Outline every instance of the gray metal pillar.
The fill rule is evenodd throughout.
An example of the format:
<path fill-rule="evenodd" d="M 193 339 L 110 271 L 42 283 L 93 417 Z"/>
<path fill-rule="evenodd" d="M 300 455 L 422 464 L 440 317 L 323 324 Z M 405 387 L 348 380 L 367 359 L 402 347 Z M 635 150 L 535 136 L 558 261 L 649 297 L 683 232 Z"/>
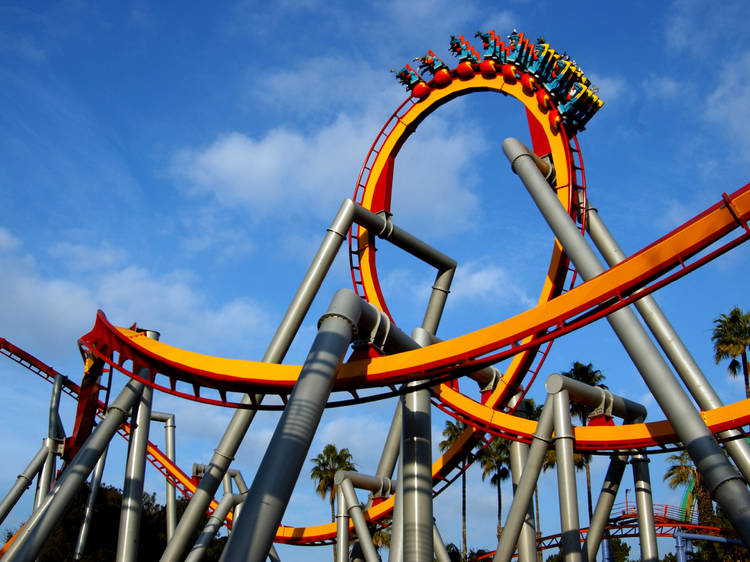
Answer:
<path fill-rule="evenodd" d="M 610 314 L 607 318 L 650 390 L 688 451 L 696 466 L 703 476 L 711 494 L 721 506 L 745 544 L 750 547 L 750 493 L 743 479 L 725 456 L 721 448 L 660 354 L 630 308 L 623 308 Z M 517 139 L 505 139 L 503 149 L 511 162 L 513 170 L 518 174 L 566 252 L 584 279 L 588 280 L 603 272 L 604 268 L 584 239 L 529 155 L 527 150 Z"/>
<path fill-rule="evenodd" d="M 336 553 L 336 562 L 348 562 L 349 540 L 349 518 L 343 491 L 339 485 L 337 488 L 337 507 L 336 516 L 337 530 Z"/>
<path fill-rule="evenodd" d="M 222 479 L 224 494 L 232 494 L 233 492 L 232 480 L 231 475 L 227 472 Z"/>
<path fill-rule="evenodd" d="M 509 562 L 514 554 L 516 544 L 526 517 L 529 505 L 539 476 L 546 452 L 550 443 L 554 419 L 554 409 L 552 396 L 548 394 L 530 447 L 524 471 L 518 484 L 502 534 L 500 538 L 493 562 Z"/>
<path fill-rule="evenodd" d="M 376 475 L 380 477 L 391 478 L 398 460 L 402 430 L 402 418 L 401 401 L 399 399 L 396 405 L 388 435 L 387 436 L 376 472 Z"/>
<path fill-rule="evenodd" d="M 362 512 L 361 507 L 356 496 L 352 482 L 347 478 L 342 480 L 339 487 L 342 491 L 348 513 L 352 520 L 359 543 L 366 562 L 379 562 L 379 557 L 373 544 L 371 536 Z"/>
<path fill-rule="evenodd" d="M 724 404 L 665 315 L 652 295 L 646 295 L 634 303 L 636 308 L 666 354 L 670 361 L 701 409 L 706 410 L 718 408 Z M 594 243 L 602 256 L 611 267 L 624 260 L 626 256 L 603 222 L 595 208 L 586 206 L 587 229 Z M 750 480 L 750 446 L 737 429 L 718 434 L 720 438 L 726 438 L 725 448 L 748 482 Z"/>
<path fill-rule="evenodd" d="M 64 379 L 63 375 L 58 373 L 55 377 L 52 390 L 51 395 L 48 417 L 48 436 L 46 443 L 48 451 L 46 460 L 39 475 L 37 491 L 34 504 L 34 509 L 37 509 L 42 503 L 49 492 L 56 470 L 56 459 L 59 455 L 62 442 L 63 435 L 60 435 L 59 416 L 59 405 L 62 386 Z"/>
<path fill-rule="evenodd" d="M 520 534 L 518 542 L 518 558 L 519 562 L 536 562 L 537 558 L 536 551 L 536 532 L 534 515 L 533 502 L 529 501 L 527 511 Z M 510 464 L 514 496 L 520 480 L 527 460 L 529 446 L 524 443 L 516 441 L 512 441 L 510 445 Z M 509 403 L 509 407 L 514 407 L 520 398 L 518 394 L 513 397 Z M 516 413 L 522 417 L 526 417 L 523 405 L 516 409 Z"/>
<path fill-rule="evenodd" d="M 403 399 L 403 505 L 403 556 L 405 560 L 417 562 L 432 562 L 434 557 L 433 546 L 433 524 L 431 450 L 431 413 L 430 392 L 427 387 L 404 394 Z M 412 336 L 420 346 L 429 345 L 430 341 L 428 330 L 419 328 L 414 330 Z M 407 387 L 413 387 L 425 381 L 408 383 Z"/>
<path fill-rule="evenodd" d="M 6 559 L 20 561 L 33 560 L 40 552 L 44 543 L 52 532 L 82 484 L 89 474 L 121 424 L 126 418 L 133 405 L 138 398 L 144 384 L 131 379 L 114 402 L 110 405 L 107 413 L 72 460 L 43 503 L 32 515 L 17 538 L 6 553 Z"/>
<path fill-rule="evenodd" d="M 584 542 L 584 552 L 586 552 L 588 561 L 594 562 L 611 512 L 627 462 L 627 456 L 614 454 L 610 457 L 610 462 L 592 518 L 590 522 L 589 529 Z"/>
<path fill-rule="evenodd" d="M 451 559 L 440 534 L 436 524 L 433 523 L 433 544 L 435 555 L 437 562 L 451 562 Z"/>
<path fill-rule="evenodd" d="M 96 464 L 92 478 L 84 514 L 84 519 L 81 525 L 79 532 L 74 553 L 74 560 L 78 560 L 82 559 L 85 549 L 90 528 L 94 513 L 96 499 L 100 487 L 103 471 L 106 463 L 106 459 L 108 448 L 105 449 Z"/>
<path fill-rule="evenodd" d="M 681 533 L 678 529 L 674 534 L 674 537 L 676 542 L 675 551 L 677 562 L 686 562 L 685 541 Z"/>
<path fill-rule="evenodd" d="M 0 503 L 0 523 L 2 523 L 25 491 L 28 489 L 34 477 L 38 474 L 47 458 L 48 452 L 48 448 L 45 440 L 42 446 L 27 466 L 18 477 L 16 481 L 9 491 Z"/>
<path fill-rule="evenodd" d="M 223 480 L 223 491 L 224 495 L 231 495 L 234 493 L 232 484 L 232 480 L 231 476 L 228 471 L 224 474 Z M 229 509 L 232 513 L 233 521 L 236 521 L 236 517 L 232 508 Z"/>
<path fill-rule="evenodd" d="M 404 488 L 403 481 L 403 453 L 402 440 L 399 438 L 401 453 L 398 458 L 397 487 L 394 502 L 394 506 L 392 524 L 391 545 L 389 549 L 389 562 L 403 562 L 403 492 Z M 398 403 L 401 404 L 401 399 Z"/>
<path fill-rule="evenodd" d="M 244 496 L 247 493 L 248 489 L 240 470 L 230 469 L 228 472 L 232 477 L 234 481 L 237 488 L 237 493 Z M 239 517 L 241 510 L 242 506 L 244 502 L 240 502 L 235 505 L 233 513 L 233 520 Z"/>
<path fill-rule="evenodd" d="M 158 412 L 152 412 L 151 417 L 152 420 L 164 423 L 166 456 L 174 463 L 176 459 L 175 452 L 175 418 L 174 414 Z M 176 489 L 170 480 L 166 478 L 166 521 L 167 541 L 171 540 L 177 525 Z"/>
<path fill-rule="evenodd" d="M 631 455 L 631 463 L 633 467 L 633 474 L 638 514 L 641 560 L 649 562 L 658 562 L 659 558 L 654 520 L 653 504 L 648 464 L 649 460 L 647 456 L 639 453 Z"/>
<path fill-rule="evenodd" d="M 262 361 L 268 363 L 280 363 L 286 354 L 342 243 L 345 239 L 357 212 L 357 206 L 348 198 L 342 204 L 302 281 L 264 355 Z M 179 522 L 173 538 L 168 544 L 161 558 L 162 562 L 170 562 L 184 558 L 190 546 L 190 538 L 215 494 L 255 415 L 256 410 L 239 408 L 235 412 L 213 455 L 207 470 Z M 259 394 L 252 398 L 246 394 L 241 401 L 244 405 L 261 402 L 264 396 Z"/>
<path fill-rule="evenodd" d="M 379 497 L 389 498 L 396 489 L 397 483 L 389 478 L 368 475 L 354 471 L 339 471 L 335 473 L 334 481 L 337 491 L 338 510 L 337 519 L 337 544 L 343 544 L 339 541 L 346 540 L 343 550 L 336 550 L 338 560 L 348 549 L 348 535 L 342 536 L 344 529 L 348 532 L 349 505 L 347 501 L 353 496 L 346 496 L 345 487 L 341 486 L 344 481 L 348 482 L 352 487 L 367 490 Z M 361 514 L 356 496 L 353 497 Z"/>
<path fill-rule="evenodd" d="M 564 389 L 553 394 L 554 414 L 554 441 L 558 482 L 561 529 L 561 542 L 560 547 L 563 558 L 566 562 L 578 562 L 582 560 L 580 538 L 580 530 L 574 460 L 574 436 L 570 416 L 570 407 L 568 391 Z"/>
<path fill-rule="evenodd" d="M 229 512 L 237 503 L 241 502 L 244 498 L 241 496 L 229 493 L 224 495 L 218 505 L 215 511 L 210 515 L 206 524 L 187 557 L 184 562 L 200 562 L 204 558 L 206 549 L 226 518 Z"/>
<path fill-rule="evenodd" d="M 272 545 L 269 551 L 268 558 L 270 562 L 281 562 L 281 560 L 276 550 L 274 545 Z M 237 507 L 242 504 L 239 504 Z"/>
<path fill-rule="evenodd" d="M 333 386 L 335 375 L 353 337 L 363 312 L 372 313 L 373 308 L 350 290 L 339 290 L 319 323 L 319 330 L 306 360 L 247 495 L 245 505 L 224 550 L 221 560 L 263 560 L 267 554 L 305 460 L 324 408 Z"/>
<path fill-rule="evenodd" d="M 140 401 L 134 405 L 131 421 L 131 429 L 123 488 L 117 548 L 117 562 L 135 562 L 138 557 L 138 549 L 140 540 L 140 526 L 143 502 L 143 496 L 146 456 L 148 442 L 153 396 L 153 388 L 147 386 L 143 388 Z"/>

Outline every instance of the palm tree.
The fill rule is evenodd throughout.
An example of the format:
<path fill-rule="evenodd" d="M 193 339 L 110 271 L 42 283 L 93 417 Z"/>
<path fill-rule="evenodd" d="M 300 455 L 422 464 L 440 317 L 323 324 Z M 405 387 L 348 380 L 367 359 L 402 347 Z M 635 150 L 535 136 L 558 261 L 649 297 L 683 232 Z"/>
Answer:
<path fill-rule="evenodd" d="M 716 364 L 725 359 L 731 359 L 728 368 L 729 375 L 733 377 L 737 377 L 741 364 L 745 385 L 746 397 L 750 399 L 750 385 L 748 369 L 747 349 L 750 344 L 750 312 L 744 313 L 740 308 L 735 306 L 728 314 L 722 314 L 714 320 L 712 339 L 714 346 L 714 357 Z M 737 356 L 741 358 L 741 363 L 737 360 Z"/>
<path fill-rule="evenodd" d="M 508 479 L 511 475 L 509 466 L 510 464 L 510 445 L 508 440 L 498 437 L 494 437 L 485 447 L 481 448 L 477 456 L 482 470 L 482 480 L 484 481 L 487 476 L 490 476 L 490 483 L 497 488 L 498 510 L 498 515 L 497 534 L 499 540 L 502 529 L 501 519 L 502 505 L 502 501 L 501 482 Z"/>
<path fill-rule="evenodd" d="M 592 386 L 598 385 L 603 381 L 605 377 L 600 370 L 595 370 L 591 363 L 585 365 L 575 360 L 570 370 L 562 373 L 563 375 Z M 582 454 L 586 477 L 587 487 L 587 502 L 589 521 L 591 520 L 593 511 L 592 506 L 592 497 L 590 467 L 591 453 Z M 586 425 L 591 409 L 587 406 L 579 403 L 571 402 L 570 406 L 571 416 L 578 417 L 582 425 Z"/>
<path fill-rule="evenodd" d="M 440 451 L 444 452 L 452 446 L 467 428 L 467 424 L 459 420 L 455 421 L 448 419 L 442 434 L 445 439 L 439 442 Z M 463 470 L 461 476 L 461 482 L 462 504 L 461 512 L 462 522 L 462 560 L 466 560 L 467 553 L 466 536 L 466 481 L 465 470 Z"/>
<path fill-rule="evenodd" d="M 713 524 L 714 518 L 713 506 L 710 494 L 703 481 L 702 475 L 696 469 L 687 451 L 683 449 L 680 454 L 669 455 L 666 460 L 671 463 L 665 473 L 663 478 L 671 489 L 675 489 L 679 487 L 686 486 L 692 481 L 694 481 L 693 492 L 697 502 L 699 524 L 704 525 L 709 525 Z"/>
<path fill-rule="evenodd" d="M 334 480 L 336 472 L 340 470 L 355 470 L 355 466 L 353 462 L 353 458 L 347 447 L 340 450 L 333 444 L 328 444 L 324 447 L 323 451 L 311 460 L 314 463 L 311 472 L 311 477 L 316 483 L 316 492 L 324 499 L 328 493 L 330 505 L 332 522 L 335 522 L 334 500 L 336 496 L 337 488 Z M 334 562 L 336 559 L 336 546 L 334 543 Z"/>

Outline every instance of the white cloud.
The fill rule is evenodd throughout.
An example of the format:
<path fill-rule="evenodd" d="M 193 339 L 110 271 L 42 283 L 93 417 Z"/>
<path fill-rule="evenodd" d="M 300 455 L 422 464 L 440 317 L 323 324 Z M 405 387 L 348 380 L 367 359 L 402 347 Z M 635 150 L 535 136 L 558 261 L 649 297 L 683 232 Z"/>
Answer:
<path fill-rule="evenodd" d="M 186 181 L 193 192 L 212 196 L 219 203 L 228 207 L 242 206 L 255 219 L 292 212 L 312 213 L 316 217 L 333 216 L 341 200 L 351 195 L 358 171 L 370 142 L 369 135 L 376 129 L 374 123 L 353 120 L 342 115 L 329 125 L 309 135 L 281 127 L 273 129 L 260 138 L 253 138 L 238 132 L 222 135 L 207 147 L 200 149 L 182 149 L 173 158 L 171 171 L 177 179 Z"/>
<path fill-rule="evenodd" d="M 446 33 L 454 33 L 464 25 L 470 21 L 477 18 L 481 12 L 479 6 L 473 3 L 458 3 L 447 0 L 418 0 L 407 3 L 396 0 L 392 0 L 384 5 L 388 13 L 388 21 L 393 25 L 400 26 L 402 30 L 409 30 L 412 34 L 415 29 L 419 30 L 424 29 L 439 30 Z M 397 34 L 400 31 L 392 31 Z"/>
<path fill-rule="evenodd" d="M 308 123 L 323 115 L 334 115 L 338 112 L 366 113 L 370 110 L 383 115 L 399 96 L 406 96 L 404 91 L 386 68 L 380 67 L 375 68 L 365 60 L 352 56 L 337 55 L 306 58 L 295 66 L 287 66 L 276 72 L 259 77 L 254 71 L 249 79 L 251 97 L 262 102 L 267 106 L 283 108 L 285 112 L 303 116 Z"/>
<path fill-rule="evenodd" d="M 666 10 L 667 18 L 665 33 L 666 43 L 670 48 L 689 54 L 694 57 L 705 58 L 712 50 L 716 43 L 726 41 L 728 46 L 732 37 L 736 35 L 743 37 L 746 33 L 745 12 L 747 7 L 745 2 L 727 0 L 719 6 L 699 0 L 674 0 L 670 8 Z"/>
<path fill-rule="evenodd" d="M 683 85 L 678 81 L 668 76 L 655 74 L 651 73 L 643 82 L 643 89 L 646 96 L 650 98 L 663 99 L 670 99 L 680 94 L 683 89 Z"/>
<path fill-rule="evenodd" d="M 504 35 L 511 32 L 515 28 L 521 29 L 520 19 L 517 15 L 507 10 L 501 10 L 490 14 L 485 20 L 486 24 L 480 29 L 483 31 L 493 29 L 499 34 Z"/>
<path fill-rule="evenodd" d="M 497 306 L 521 304 L 525 307 L 532 307 L 536 303 L 526 292 L 525 288 L 517 283 L 512 275 L 505 269 L 490 262 L 470 262 L 459 265 L 451 291 L 450 303 L 454 304 L 468 301 L 492 303 Z"/>
<path fill-rule="evenodd" d="M 309 456 L 312 457 L 328 443 L 335 443 L 339 449 L 348 448 L 352 454 L 353 458 L 358 470 L 371 473 L 375 472 L 389 428 L 390 420 L 385 412 L 393 413 L 394 401 L 378 403 L 380 413 L 371 415 L 362 415 L 362 409 L 358 408 L 358 414 L 331 411 L 328 419 L 324 418 L 323 422 L 316 433 L 315 440 L 311 447 Z"/>
<path fill-rule="evenodd" d="M 627 90 L 627 84 L 625 79 L 619 76 L 607 76 L 596 73 L 591 73 L 590 78 L 593 86 L 599 89 L 599 97 L 605 101 L 605 103 L 614 101 L 623 96 Z"/>
<path fill-rule="evenodd" d="M 140 325 L 158 330 L 170 344 L 192 350 L 219 355 L 237 354 L 237 349 L 242 349 L 246 357 L 256 359 L 261 350 L 256 342 L 267 341 L 268 313 L 262 305 L 250 299 L 237 299 L 212 304 L 203 292 L 193 286 L 194 278 L 186 272 L 176 271 L 166 275 L 157 275 L 141 267 L 129 266 L 98 275 L 92 270 L 77 280 L 45 275 L 39 270 L 32 256 L 0 259 L 0 304 L 4 311 L 0 324 L 0 333 L 9 335 L 16 344 L 33 352 L 43 349 L 46 363 L 57 364 L 69 360 L 77 338 L 91 328 L 96 310 L 100 307 L 116 325 L 129 325 L 136 321 Z"/>
<path fill-rule="evenodd" d="M 125 262 L 127 258 L 127 254 L 121 249 L 113 247 L 110 243 L 104 241 L 95 246 L 81 244 L 77 244 L 65 241 L 54 243 L 49 250 L 51 255 L 64 261 L 69 268 L 81 271 L 89 271 L 95 269 L 109 269 L 120 265 Z"/>
<path fill-rule="evenodd" d="M 746 159 L 750 146 L 750 130 L 747 125 L 750 121 L 750 106 L 747 102 L 750 97 L 750 54 L 746 53 L 740 56 L 733 57 L 732 62 L 723 62 L 719 75 L 721 79 L 716 87 L 708 96 L 705 101 L 705 110 L 703 114 L 706 120 L 724 134 L 733 147 Z"/>
<path fill-rule="evenodd" d="M 185 148 L 176 153 L 171 164 L 171 174 L 179 181 L 183 181 L 194 195 L 211 197 L 225 208 L 241 208 L 255 221 L 274 216 L 296 221 L 312 218 L 317 221 L 332 218 L 343 199 L 352 195 L 353 187 L 375 131 L 381 126 L 375 118 L 356 118 L 340 115 L 331 123 L 308 135 L 282 127 L 273 129 L 258 139 L 236 132 L 222 135 L 205 148 Z M 479 134 L 467 126 L 451 128 L 437 116 L 428 123 L 424 123 L 404 148 L 397 159 L 394 183 L 393 209 L 399 224 L 423 235 L 447 235 L 469 229 L 473 224 L 472 218 L 479 210 L 478 200 L 471 189 L 477 179 L 472 169 L 477 153 L 475 148 Z"/>
<path fill-rule="evenodd" d="M 426 239 L 440 238 L 470 230 L 476 225 L 475 218 L 480 212 L 480 203 L 474 189 L 478 180 L 473 167 L 482 154 L 476 147 L 490 147 L 490 142 L 482 142 L 482 133 L 469 126 L 449 126 L 439 115 L 433 115 L 428 122 L 424 122 L 400 152 L 395 165 L 393 186 L 392 207 L 395 223 Z"/>
<path fill-rule="evenodd" d="M 20 245 L 20 240 L 14 236 L 5 228 L 0 226 L 0 252 L 8 252 L 17 249 Z"/>

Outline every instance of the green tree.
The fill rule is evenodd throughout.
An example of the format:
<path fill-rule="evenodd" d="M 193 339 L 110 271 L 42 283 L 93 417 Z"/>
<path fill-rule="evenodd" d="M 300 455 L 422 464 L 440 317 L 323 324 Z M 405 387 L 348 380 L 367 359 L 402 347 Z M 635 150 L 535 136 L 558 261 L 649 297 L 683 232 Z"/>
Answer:
<path fill-rule="evenodd" d="M 328 494 L 331 513 L 331 520 L 335 523 L 335 514 L 334 505 L 337 489 L 335 482 L 335 475 L 338 470 L 346 470 L 351 471 L 356 470 L 353 462 L 353 458 L 347 447 L 340 450 L 333 444 L 327 444 L 324 448 L 322 452 L 312 459 L 313 467 L 311 470 L 311 477 L 316 483 L 316 491 L 324 500 Z M 333 548 L 333 558 L 335 562 L 336 558 L 336 546 L 334 543 Z"/>
<path fill-rule="evenodd" d="M 699 523 L 703 525 L 711 525 L 714 521 L 714 517 L 713 504 L 708 490 L 704 483 L 701 475 L 696 469 L 687 451 L 683 450 L 678 454 L 674 454 L 667 457 L 666 461 L 670 463 L 664 475 L 663 479 L 671 489 L 687 486 L 691 481 L 695 481 L 693 489 L 693 493 L 698 507 L 698 515 Z"/>
<path fill-rule="evenodd" d="M 347 447 L 340 450 L 333 444 L 327 444 L 324 448 L 322 452 L 312 459 L 313 467 L 311 470 L 311 477 L 316 483 L 316 491 L 324 500 L 328 494 L 331 513 L 331 521 L 335 523 L 335 516 L 334 503 L 337 491 L 337 487 L 334 480 L 336 471 L 345 470 L 351 471 L 356 470 L 353 462 L 353 458 Z"/>
<path fill-rule="evenodd" d="M 561 374 L 591 386 L 599 385 L 603 381 L 605 377 L 600 370 L 594 369 L 591 363 L 585 364 L 575 361 L 570 370 Z M 593 513 L 591 483 L 590 464 L 591 454 L 585 452 L 582 456 L 583 462 L 583 466 L 586 475 L 587 491 L 587 504 L 589 520 L 590 521 Z M 585 405 L 571 401 L 570 409 L 572 417 L 578 417 L 582 425 L 586 425 L 591 408 Z"/>
<path fill-rule="evenodd" d="M 106 560 L 115 560 L 116 553 L 122 495 L 119 489 L 109 486 L 102 486 L 97 494 L 92 521 L 84 553 L 81 559 L 85 562 L 96 562 Z M 87 484 L 76 495 L 41 550 L 38 560 L 45 562 L 60 562 L 72 560 L 88 496 Z M 144 494 L 140 530 L 138 557 L 139 561 L 154 562 L 159 560 L 166 546 L 166 508 L 155 502 L 155 496 Z M 226 537 L 219 538 L 215 537 L 207 548 L 205 559 L 211 561 L 217 561 L 221 555 Z M 208 520 L 208 516 L 204 515 L 200 526 L 194 532 L 190 540 L 194 543 Z M 178 516 L 182 515 L 189 500 L 182 498 L 177 501 Z"/>
<path fill-rule="evenodd" d="M 511 476 L 510 467 L 510 442 L 506 439 L 498 437 L 494 437 L 487 445 L 480 449 L 477 455 L 478 460 L 482 469 L 482 481 L 490 476 L 490 482 L 497 490 L 498 509 L 497 514 L 498 519 L 497 526 L 497 535 L 499 540 L 502 529 L 501 517 L 502 509 L 502 494 L 501 483 L 506 480 Z"/>
<path fill-rule="evenodd" d="M 444 452 L 450 448 L 458 439 L 467 428 L 467 426 L 464 422 L 459 420 L 455 421 L 448 419 L 442 433 L 444 439 L 439 442 L 440 450 Z M 466 560 L 467 556 L 466 533 L 466 479 L 465 470 L 463 470 L 461 476 L 461 497 L 462 543 L 461 560 Z"/>
<path fill-rule="evenodd" d="M 750 313 L 744 313 L 740 308 L 735 306 L 728 314 L 722 314 L 714 320 L 714 327 L 712 337 L 714 348 L 714 358 L 717 365 L 724 359 L 730 359 L 728 370 L 730 376 L 734 377 L 738 375 L 741 365 L 745 386 L 746 398 L 750 398 L 750 385 L 748 369 L 747 349 L 750 344 Z"/>
<path fill-rule="evenodd" d="M 392 522 L 390 519 L 386 519 L 382 522 L 385 526 L 379 528 L 373 532 L 371 532 L 373 543 L 379 553 L 383 548 L 390 549 L 392 534 Z"/>
<path fill-rule="evenodd" d="M 451 562 L 462 562 L 463 558 L 461 557 L 461 553 L 458 547 L 453 543 L 449 543 L 445 546 L 448 553 L 449 558 Z"/>
<path fill-rule="evenodd" d="M 737 561 L 746 561 L 750 560 L 750 554 L 747 548 L 741 545 L 725 544 L 697 540 L 692 542 L 694 551 L 689 556 L 689 560 L 700 561 L 715 561 L 719 560 L 732 562 Z M 714 518 L 714 525 L 723 529 L 721 535 L 732 539 L 739 540 L 738 535 L 720 508 L 718 508 Z"/>

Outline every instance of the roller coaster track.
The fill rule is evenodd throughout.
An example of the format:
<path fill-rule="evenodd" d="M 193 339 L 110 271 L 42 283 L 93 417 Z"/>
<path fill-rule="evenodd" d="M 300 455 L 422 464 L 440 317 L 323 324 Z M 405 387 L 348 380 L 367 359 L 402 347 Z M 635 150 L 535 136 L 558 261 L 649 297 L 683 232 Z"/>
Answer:
<path fill-rule="evenodd" d="M 676 531 L 716 536 L 727 536 L 731 534 L 728 529 L 714 526 L 698 524 L 696 517 L 686 517 L 683 509 L 675 506 L 660 504 L 653 504 L 654 522 L 657 537 L 673 537 Z M 613 506 L 612 513 L 617 514 L 610 518 L 610 523 L 605 527 L 608 538 L 636 538 L 640 537 L 637 519 L 638 515 L 635 505 L 626 505 L 622 503 Z M 561 534 L 558 533 L 538 538 L 537 545 L 538 550 L 544 550 L 560 547 Z M 472 561 L 489 560 L 493 558 L 495 551 L 491 551 L 472 559 Z M 581 528 L 580 533 L 582 543 L 588 533 L 588 528 Z"/>
<path fill-rule="evenodd" d="M 354 356 L 339 369 L 329 406 L 351 405 L 398 394 L 405 383 L 427 379 L 437 406 L 470 426 L 448 451 L 433 462 L 432 473 L 437 492 L 467 465 L 462 462 L 486 432 L 528 443 L 537 423 L 514 416 L 506 407 L 512 395 L 527 390 L 541 368 L 553 340 L 597 320 L 674 281 L 750 238 L 750 183 L 666 235 L 595 278 L 576 285 L 576 276 L 558 241 L 554 240 L 549 266 L 536 306 L 512 318 L 437 344 L 396 355 L 368 357 Z M 471 56 L 433 80 L 411 83 L 411 95 L 396 110 L 374 139 L 357 180 L 353 200 L 370 211 L 391 213 L 391 196 L 395 159 L 407 139 L 433 111 L 452 100 L 471 93 L 491 91 L 512 97 L 524 105 L 536 154 L 549 158 L 555 169 L 555 190 L 560 203 L 585 232 L 584 216 L 575 203 L 586 196 L 586 177 L 576 134 L 586 120 L 570 125 L 559 91 L 548 89 L 549 75 L 544 79 L 516 60 L 497 67 Z M 78 340 L 82 353 L 93 355 L 115 370 L 164 392 L 193 401 L 239 408 L 240 396 L 262 394 L 280 397 L 244 407 L 282 410 L 302 367 L 214 357 L 186 351 L 149 338 L 135 330 L 113 326 L 100 310 L 93 329 Z M 668 420 L 623 426 L 575 427 L 576 448 L 603 452 L 636 447 L 663 451 L 678 441 Z M 352 282 L 357 293 L 391 317 L 377 274 L 374 234 L 355 224 L 348 234 Z M 459 377 L 506 359 L 511 359 L 496 388 L 477 402 L 458 391 Z M 715 434 L 750 423 L 750 401 L 743 401 L 702 413 L 707 425 Z M 336 533 L 335 523 L 314 526 L 278 528 L 276 541 L 297 544 L 318 544 L 332 541 Z M 192 493 L 195 484 L 171 462 L 149 449 L 154 465 L 186 494 Z M 393 497 L 366 510 L 365 519 L 376 523 L 392 510 Z"/>

